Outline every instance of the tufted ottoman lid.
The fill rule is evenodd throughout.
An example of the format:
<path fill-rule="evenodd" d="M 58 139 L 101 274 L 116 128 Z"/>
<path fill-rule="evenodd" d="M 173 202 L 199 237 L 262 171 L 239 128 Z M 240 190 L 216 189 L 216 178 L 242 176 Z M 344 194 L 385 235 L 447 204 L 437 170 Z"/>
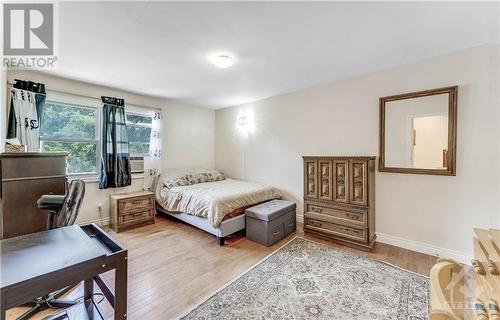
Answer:
<path fill-rule="evenodd" d="M 245 209 L 245 215 L 259 220 L 267 221 L 271 221 L 291 211 L 295 211 L 296 207 L 296 204 L 292 202 L 284 200 L 273 200 Z"/>

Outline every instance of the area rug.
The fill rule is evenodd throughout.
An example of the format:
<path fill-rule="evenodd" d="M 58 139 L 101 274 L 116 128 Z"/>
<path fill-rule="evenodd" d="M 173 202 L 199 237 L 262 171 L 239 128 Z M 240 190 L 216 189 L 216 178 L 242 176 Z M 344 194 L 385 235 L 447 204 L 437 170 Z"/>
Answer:
<path fill-rule="evenodd" d="M 180 319 L 286 319 L 393 320 L 417 320 L 428 319 L 429 303 L 429 282 L 427 278 L 382 262 L 367 258 L 301 238 L 295 238 L 192 310 Z"/>

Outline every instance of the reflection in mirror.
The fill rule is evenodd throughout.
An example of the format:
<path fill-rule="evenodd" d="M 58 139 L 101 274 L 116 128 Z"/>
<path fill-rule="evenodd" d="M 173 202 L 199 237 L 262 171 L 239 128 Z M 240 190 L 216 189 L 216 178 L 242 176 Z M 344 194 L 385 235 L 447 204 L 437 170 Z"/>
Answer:
<path fill-rule="evenodd" d="M 457 95 L 459 87 L 455 86 L 380 98 L 380 157 L 379 170 L 389 172 L 449 175 L 455 175 L 456 121 Z"/>
<path fill-rule="evenodd" d="M 385 111 L 386 121 L 385 139 L 386 143 L 386 152 L 385 163 L 388 167 L 411 168 L 438 169 L 446 169 L 448 166 L 447 162 L 448 148 L 448 94 L 440 94 L 431 96 L 400 100 L 387 102 Z"/>

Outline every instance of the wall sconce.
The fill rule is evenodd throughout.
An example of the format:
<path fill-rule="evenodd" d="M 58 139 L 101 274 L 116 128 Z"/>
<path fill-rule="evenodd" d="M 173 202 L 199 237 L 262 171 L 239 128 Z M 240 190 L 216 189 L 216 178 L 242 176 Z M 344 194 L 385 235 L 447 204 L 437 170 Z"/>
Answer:
<path fill-rule="evenodd" d="M 238 118 L 238 125 L 243 127 L 248 125 L 248 120 L 247 116 L 242 116 Z"/>

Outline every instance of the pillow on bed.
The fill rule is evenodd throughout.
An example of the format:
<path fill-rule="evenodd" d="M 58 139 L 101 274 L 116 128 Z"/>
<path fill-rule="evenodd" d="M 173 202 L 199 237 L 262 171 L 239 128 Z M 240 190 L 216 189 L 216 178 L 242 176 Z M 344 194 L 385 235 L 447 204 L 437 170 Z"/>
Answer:
<path fill-rule="evenodd" d="M 224 180 L 225 178 L 224 174 L 223 174 L 216 170 L 210 169 L 191 169 L 188 173 L 187 177 L 189 181 L 193 184 L 199 183 L 212 182 Z"/>
<path fill-rule="evenodd" d="M 170 170 L 162 174 L 162 181 L 164 186 L 170 188 L 178 186 L 183 186 L 195 184 L 200 183 L 220 181 L 226 179 L 223 173 L 216 170 L 211 169 L 207 169 L 195 168 L 197 169 L 179 170 Z"/>
<path fill-rule="evenodd" d="M 161 180 L 164 186 L 171 188 L 177 186 L 183 186 L 192 184 L 188 179 L 187 177 L 186 170 L 177 170 L 173 169 L 175 170 L 169 170 L 161 174 Z"/>
<path fill-rule="evenodd" d="M 216 170 L 210 169 L 206 171 L 206 175 L 207 175 L 210 182 L 225 180 L 226 178 L 224 174 Z"/>
<path fill-rule="evenodd" d="M 182 186 L 191 185 L 192 183 L 188 180 L 187 175 L 183 175 L 185 176 L 169 179 L 165 179 L 164 178 L 163 183 L 166 187 L 170 188 L 178 186 Z"/>
<path fill-rule="evenodd" d="M 188 180 L 193 184 L 201 183 L 210 182 L 205 172 L 205 169 L 192 169 L 188 172 L 187 176 Z"/>

